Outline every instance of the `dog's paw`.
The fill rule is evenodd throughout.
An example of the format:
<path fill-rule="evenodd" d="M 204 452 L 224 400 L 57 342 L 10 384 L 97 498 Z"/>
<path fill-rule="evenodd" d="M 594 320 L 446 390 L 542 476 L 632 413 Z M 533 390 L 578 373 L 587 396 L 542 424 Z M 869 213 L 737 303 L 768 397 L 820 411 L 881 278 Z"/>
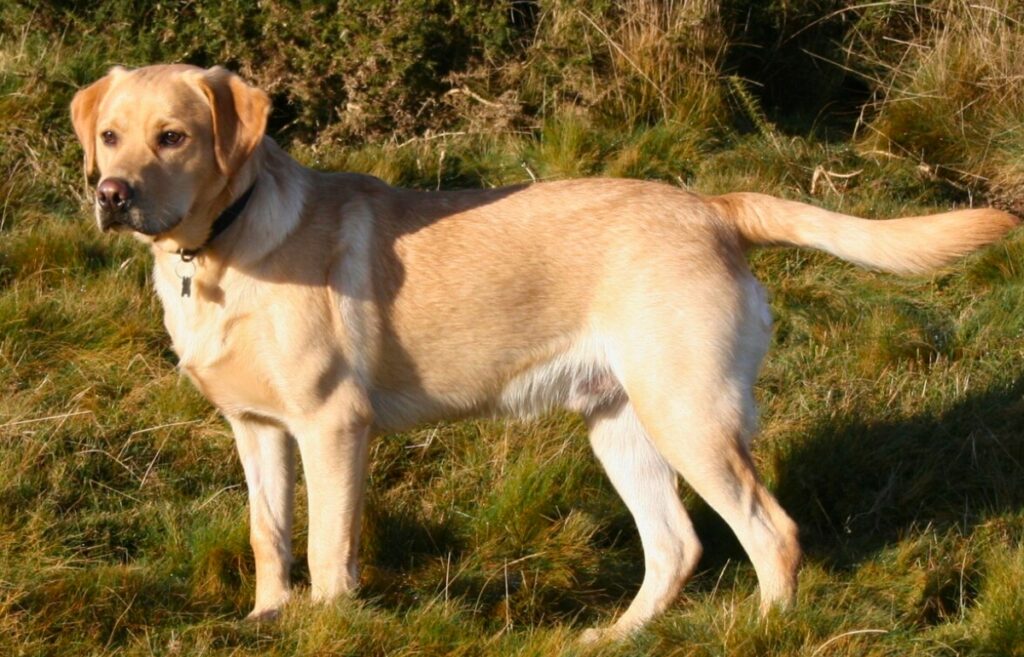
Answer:
<path fill-rule="evenodd" d="M 245 621 L 257 623 L 269 623 L 277 620 L 281 614 L 281 607 L 269 607 L 267 608 L 255 608 L 245 617 Z"/>
<path fill-rule="evenodd" d="M 588 628 L 581 633 L 578 640 L 580 644 L 589 646 L 616 641 L 621 639 L 626 635 L 612 626 L 610 627 L 600 627 Z"/>

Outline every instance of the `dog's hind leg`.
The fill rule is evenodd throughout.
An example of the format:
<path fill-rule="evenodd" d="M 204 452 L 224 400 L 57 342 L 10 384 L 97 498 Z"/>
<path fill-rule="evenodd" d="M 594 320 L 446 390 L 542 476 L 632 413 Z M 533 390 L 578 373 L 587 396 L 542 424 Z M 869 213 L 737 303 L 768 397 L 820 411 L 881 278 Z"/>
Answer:
<path fill-rule="evenodd" d="M 249 615 L 249 619 L 266 619 L 274 616 L 289 597 L 290 569 L 292 558 L 292 542 L 291 538 L 295 477 L 294 440 L 282 429 L 273 425 L 237 418 L 229 418 L 246 478 L 249 496 L 250 516 L 250 540 L 254 552 L 256 572 L 256 592 L 254 608 Z"/>
<path fill-rule="evenodd" d="M 728 523 L 752 561 L 760 583 L 762 610 L 791 603 L 795 595 L 800 554 L 797 527 L 759 480 L 747 447 L 757 424 L 753 387 L 760 364 L 770 340 L 770 319 L 762 291 L 752 277 L 733 274 L 727 278 L 707 281 L 701 288 L 693 290 L 683 304 L 668 302 L 633 315 L 625 339 L 619 343 L 621 380 L 640 421 L 656 449 L 693 489 Z"/>
<path fill-rule="evenodd" d="M 701 554 L 701 546 L 690 520 L 678 497 L 676 473 L 653 447 L 636 417 L 631 405 L 625 403 L 612 410 L 602 410 L 587 416 L 591 444 L 594 451 L 636 522 L 644 552 L 645 575 L 640 590 L 628 608 L 611 627 L 588 630 L 583 637 L 584 641 L 621 637 L 641 626 L 671 603 L 696 566 Z"/>

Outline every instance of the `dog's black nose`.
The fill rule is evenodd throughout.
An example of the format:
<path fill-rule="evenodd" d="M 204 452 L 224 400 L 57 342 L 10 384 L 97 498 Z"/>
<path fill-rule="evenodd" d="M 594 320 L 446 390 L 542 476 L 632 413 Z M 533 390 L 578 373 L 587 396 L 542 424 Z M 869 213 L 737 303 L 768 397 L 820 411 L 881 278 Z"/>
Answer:
<path fill-rule="evenodd" d="M 108 211 L 121 211 L 125 210 L 130 206 L 133 194 L 130 186 L 127 181 L 119 178 L 108 178 L 101 181 L 96 190 L 97 202 L 102 209 Z"/>

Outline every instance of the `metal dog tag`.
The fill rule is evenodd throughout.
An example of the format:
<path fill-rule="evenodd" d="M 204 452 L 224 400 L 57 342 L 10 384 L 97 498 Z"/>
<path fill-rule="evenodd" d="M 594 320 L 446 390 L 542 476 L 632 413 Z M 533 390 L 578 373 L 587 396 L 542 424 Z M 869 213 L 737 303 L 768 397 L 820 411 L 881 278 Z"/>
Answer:
<path fill-rule="evenodd" d="M 196 265 L 192 261 L 194 257 L 183 254 L 180 254 L 180 260 L 175 267 L 175 273 L 181 280 L 181 298 L 191 297 L 191 289 L 192 279 L 196 272 Z"/>

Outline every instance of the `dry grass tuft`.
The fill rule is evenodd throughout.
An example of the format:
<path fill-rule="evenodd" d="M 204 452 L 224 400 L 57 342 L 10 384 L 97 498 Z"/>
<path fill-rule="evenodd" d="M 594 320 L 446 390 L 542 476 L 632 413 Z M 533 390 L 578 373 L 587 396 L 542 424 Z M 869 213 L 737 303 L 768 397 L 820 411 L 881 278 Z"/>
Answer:
<path fill-rule="evenodd" d="M 917 160 L 938 174 L 952 178 L 972 189 L 987 189 L 993 198 L 1018 212 L 1024 209 L 1020 199 L 1024 197 L 1024 60 L 1019 56 L 1024 49 L 1024 7 L 1012 0 L 989 0 L 977 3 L 965 3 L 952 0 L 938 0 L 913 7 L 894 2 L 888 10 L 894 14 L 917 12 L 923 15 L 907 38 L 880 50 L 863 47 L 863 41 L 854 41 L 850 48 L 851 60 L 876 71 L 880 81 L 871 110 L 876 115 L 865 124 L 865 146 Z"/>

